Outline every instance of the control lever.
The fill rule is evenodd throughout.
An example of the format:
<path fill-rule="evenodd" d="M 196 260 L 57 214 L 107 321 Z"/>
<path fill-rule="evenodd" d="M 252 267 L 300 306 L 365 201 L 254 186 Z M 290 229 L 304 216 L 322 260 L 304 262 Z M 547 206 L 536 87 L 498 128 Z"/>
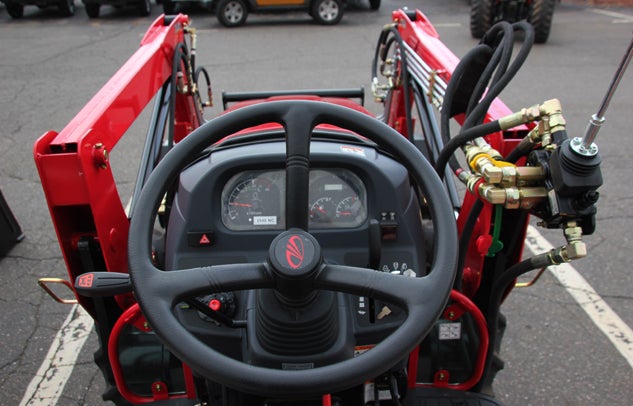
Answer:
<path fill-rule="evenodd" d="M 88 272 L 80 275 L 76 278 L 74 286 L 75 291 L 80 295 L 88 297 L 104 297 L 133 292 L 133 289 L 129 274 L 116 272 Z"/>
<path fill-rule="evenodd" d="M 580 155 L 589 156 L 595 156 L 598 151 L 598 147 L 593 143 L 601 126 L 605 120 L 604 116 L 614 93 L 617 88 L 622 77 L 633 55 L 633 39 L 632 39 L 611 83 L 605 96 L 596 114 L 592 115 L 581 143 L 579 139 L 574 139 L 571 144 L 573 150 Z"/>
<path fill-rule="evenodd" d="M 376 219 L 371 219 L 369 223 L 369 269 L 379 270 L 380 263 L 381 257 L 382 241 L 381 233 L 380 224 Z"/>

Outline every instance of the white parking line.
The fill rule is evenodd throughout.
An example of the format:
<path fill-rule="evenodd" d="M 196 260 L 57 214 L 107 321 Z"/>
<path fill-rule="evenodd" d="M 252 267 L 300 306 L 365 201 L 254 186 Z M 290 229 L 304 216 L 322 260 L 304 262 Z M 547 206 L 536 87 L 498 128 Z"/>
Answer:
<path fill-rule="evenodd" d="M 601 9 L 593 9 L 593 8 L 589 10 L 595 14 L 599 14 L 614 18 L 611 22 L 615 24 L 622 23 L 629 23 L 633 22 L 633 16 L 625 14 L 607 10 Z"/>
<path fill-rule="evenodd" d="M 567 263 L 547 268 L 574 299 L 596 325 L 608 338 L 633 369 L 633 331 L 612 309 L 574 267 Z M 539 254 L 550 250 L 554 248 L 534 227 L 529 226 L 525 243 L 534 254 Z"/>
<path fill-rule="evenodd" d="M 44 360 L 35 376 L 31 381 L 19 406 L 34 405 L 56 405 L 71 374 L 78 356 L 93 327 L 93 320 L 79 305 L 74 305 L 54 339 Z"/>

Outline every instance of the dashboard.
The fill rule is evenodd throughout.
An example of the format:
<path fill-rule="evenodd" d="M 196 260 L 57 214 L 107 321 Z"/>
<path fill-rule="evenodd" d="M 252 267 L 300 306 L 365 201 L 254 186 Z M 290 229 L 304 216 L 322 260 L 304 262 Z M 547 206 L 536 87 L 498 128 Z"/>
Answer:
<path fill-rule="evenodd" d="M 407 277 L 424 275 L 427 267 L 427 244 L 423 228 L 418 191 L 411 183 L 406 168 L 370 143 L 319 139 L 311 142 L 308 196 L 308 230 L 321 246 L 324 260 L 330 263 L 374 269 Z M 164 244 L 164 270 L 172 270 L 231 263 L 261 263 L 266 260 L 271 241 L 285 228 L 286 199 L 285 144 L 283 138 L 228 146 L 212 150 L 181 171 L 169 213 Z M 399 326 L 404 316 L 396 307 L 369 298 L 338 293 L 334 308 L 343 326 L 350 326 L 356 347 L 374 344 Z M 183 304 L 177 312 L 182 323 L 209 345 L 236 358 L 243 357 L 244 341 L 252 344 L 259 338 L 248 336 L 249 329 L 231 328 L 201 315 L 198 311 Z M 260 291 L 240 291 L 201 297 L 204 303 L 221 303 L 229 318 L 251 324 L 260 322 L 257 315 L 261 310 Z M 249 345 L 250 356 L 259 357 L 263 352 Z M 271 355 L 266 357 L 279 363 L 280 357 Z M 315 355 L 317 364 L 323 360 Z"/>

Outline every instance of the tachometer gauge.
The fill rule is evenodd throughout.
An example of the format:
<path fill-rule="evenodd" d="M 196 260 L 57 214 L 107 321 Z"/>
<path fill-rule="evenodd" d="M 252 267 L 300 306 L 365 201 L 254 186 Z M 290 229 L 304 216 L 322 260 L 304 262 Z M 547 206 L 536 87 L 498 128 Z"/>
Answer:
<path fill-rule="evenodd" d="M 222 219 L 225 226 L 232 230 L 267 229 L 283 229 L 282 204 L 282 196 L 278 180 L 283 173 L 282 171 L 246 171 L 235 176 L 229 180 L 222 193 L 222 204 L 223 208 Z"/>

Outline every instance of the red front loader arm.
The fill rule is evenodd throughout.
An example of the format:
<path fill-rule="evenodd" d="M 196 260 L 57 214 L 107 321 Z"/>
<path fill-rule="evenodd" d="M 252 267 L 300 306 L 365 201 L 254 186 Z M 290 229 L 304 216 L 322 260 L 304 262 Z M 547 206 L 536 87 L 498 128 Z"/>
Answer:
<path fill-rule="evenodd" d="M 129 221 L 116 187 L 108 157 L 115 146 L 145 107 L 172 75 L 173 63 L 179 44 L 184 44 L 189 18 L 183 14 L 167 18 L 163 15 L 155 20 L 142 40 L 139 48 L 130 58 L 60 133 L 49 131 L 36 141 L 34 148 L 34 156 L 57 235 L 72 283 L 83 272 L 82 265 L 86 260 L 78 246 L 84 237 L 92 238 L 100 247 L 106 271 L 127 272 L 127 241 Z M 200 115 L 191 92 L 176 92 L 175 103 L 175 141 L 181 139 L 200 125 Z M 77 294 L 77 299 L 89 312 L 93 312 L 89 301 Z M 125 309 L 132 304 L 131 298 L 118 297 L 119 304 Z"/>

